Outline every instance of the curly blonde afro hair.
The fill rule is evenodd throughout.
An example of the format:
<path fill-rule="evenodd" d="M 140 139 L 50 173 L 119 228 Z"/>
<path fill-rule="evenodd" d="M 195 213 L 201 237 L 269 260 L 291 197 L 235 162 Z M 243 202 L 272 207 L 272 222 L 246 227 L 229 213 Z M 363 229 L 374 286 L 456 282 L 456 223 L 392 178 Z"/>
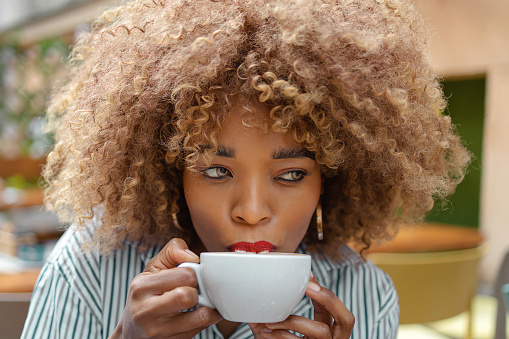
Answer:
<path fill-rule="evenodd" d="M 401 225 L 419 221 L 437 200 L 450 195 L 463 178 L 470 159 L 448 116 L 440 114 L 446 106 L 438 79 L 432 72 L 427 56 L 427 32 L 423 21 L 408 3 L 397 0 L 136 0 L 106 12 L 94 23 L 91 31 L 81 37 L 74 48 L 70 62 L 72 80 L 54 95 L 48 110 L 48 128 L 55 133 L 56 142 L 44 169 L 47 208 L 54 208 L 66 219 L 81 225 L 100 211 L 101 226 L 95 231 L 95 242 L 105 254 L 127 241 L 138 243 L 141 250 L 164 243 L 176 235 L 191 241 L 195 235 L 182 192 L 182 171 L 185 165 L 191 169 L 200 154 L 214 151 L 216 136 L 229 112 L 232 96 L 243 98 L 247 107 L 254 100 L 270 105 L 271 130 L 290 134 L 314 155 L 323 170 L 325 192 L 322 197 L 325 240 L 319 243 L 312 226 L 304 240 L 311 249 L 320 249 L 330 254 L 338 244 L 356 241 L 369 247 L 373 240 L 387 238 Z M 176 212 L 181 226 L 173 222 L 171 214 Z M 214 146 L 204 150 L 203 144 Z"/>

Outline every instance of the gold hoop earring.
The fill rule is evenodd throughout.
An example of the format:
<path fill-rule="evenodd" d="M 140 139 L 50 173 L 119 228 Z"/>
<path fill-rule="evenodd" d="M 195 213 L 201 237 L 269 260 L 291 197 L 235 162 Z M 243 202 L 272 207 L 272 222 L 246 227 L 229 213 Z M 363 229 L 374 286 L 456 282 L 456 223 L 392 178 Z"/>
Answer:
<path fill-rule="evenodd" d="M 318 240 L 323 240 L 323 228 L 322 215 L 322 211 L 321 202 L 319 201 L 317 206 L 316 209 L 316 214 L 317 232 L 318 232 L 317 235 Z"/>
<path fill-rule="evenodd" d="M 177 214 L 175 212 L 171 214 L 172 218 L 174 224 L 177 229 L 182 230 L 182 228 L 179 223 L 177 218 Z"/>

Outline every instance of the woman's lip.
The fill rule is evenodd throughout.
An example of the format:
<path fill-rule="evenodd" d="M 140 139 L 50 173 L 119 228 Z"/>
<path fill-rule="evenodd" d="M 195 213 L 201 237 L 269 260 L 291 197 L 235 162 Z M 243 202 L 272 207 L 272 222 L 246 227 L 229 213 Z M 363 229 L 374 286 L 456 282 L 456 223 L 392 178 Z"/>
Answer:
<path fill-rule="evenodd" d="M 229 251 L 234 252 L 239 251 L 255 253 L 266 252 L 274 252 L 276 247 L 274 245 L 267 241 L 259 241 L 254 243 L 248 242 L 239 242 L 229 246 L 228 249 Z"/>

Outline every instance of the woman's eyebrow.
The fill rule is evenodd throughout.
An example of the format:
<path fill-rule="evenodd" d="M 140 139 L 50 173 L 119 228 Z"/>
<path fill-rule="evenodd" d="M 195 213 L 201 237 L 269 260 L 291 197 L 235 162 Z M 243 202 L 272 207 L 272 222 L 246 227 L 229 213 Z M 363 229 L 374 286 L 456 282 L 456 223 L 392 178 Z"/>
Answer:
<path fill-rule="evenodd" d="M 276 160 L 281 159 L 304 158 L 309 158 L 315 161 L 315 155 L 307 149 L 301 148 L 303 149 L 287 148 L 280 148 L 272 154 L 272 159 Z M 235 149 L 228 147 L 223 146 L 225 145 L 219 145 L 215 154 L 217 156 L 229 158 L 235 158 Z"/>
<path fill-rule="evenodd" d="M 232 148 L 228 148 L 222 145 L 219 145 L 215 154 L 217 156 L 229 158 L 235 158 L 235 150 Z"/>
<path fill-rule="evenodd" d="M 313 153 L 306 149 L 302 148 L 302 149 L 280 148 L 280 149 L 273 153 L 272 155 L 272 159 L 281 159 L 302 158 L 309 158 L 313 160 L 315 160 L 315 156 Z"/>

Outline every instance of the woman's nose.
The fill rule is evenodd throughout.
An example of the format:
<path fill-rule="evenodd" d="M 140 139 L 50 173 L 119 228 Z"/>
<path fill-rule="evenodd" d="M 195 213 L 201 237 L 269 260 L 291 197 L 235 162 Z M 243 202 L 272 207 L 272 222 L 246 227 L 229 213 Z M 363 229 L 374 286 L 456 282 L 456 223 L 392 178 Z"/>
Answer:
<path fill-rule="evenodd" d="M 269 199 L 268 193 L 266 187 L 266 183 L 253 179 L 238 188 L 238 195 L 236 200 L 232 209 L 232 218 L 237 222 L 253 225 L 260 223 L 269 221 L 272 214 L 268 199 Z"/>

